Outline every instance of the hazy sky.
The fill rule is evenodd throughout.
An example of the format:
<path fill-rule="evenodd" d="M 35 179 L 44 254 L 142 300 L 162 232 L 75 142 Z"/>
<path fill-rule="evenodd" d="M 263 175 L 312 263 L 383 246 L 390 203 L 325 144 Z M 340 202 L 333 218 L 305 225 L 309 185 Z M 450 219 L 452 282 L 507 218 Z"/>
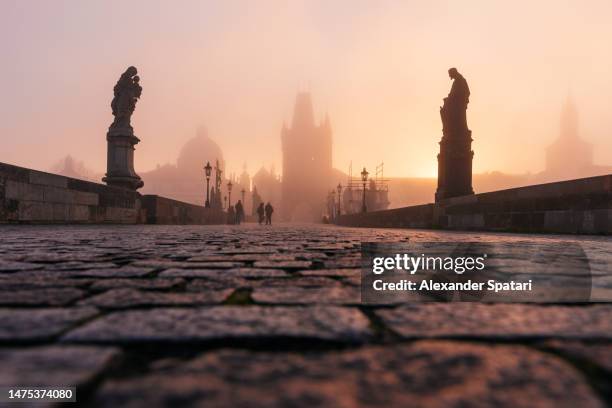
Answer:
<path fill-rule="evenodd" d="M 355 168 L 384 161 L 387 176 L 434 176 L 441 129 L 438 107 L 451 86 L 446 70 L 455 65 L 468 81 L 473 93 L 467 116 L 474 139 L 474 171 L 536 172 L 544 168 L 544 148 L 557 136 L 561 106 L 570 88 L 579 110 L 581 135 L 595 145 L 595 162 L 612 165 L 612 4 L 611 0 L 447 1 L 314 0 L 304 1 L 195 1 L 57 1 L 0 0 L 0 73 L 0 161 L 44 170 L 69 153 L 100 173 L 105 170 L 106 131 L 112 119 L 110 104 L 114 83 L 129 64 L 138 67 L 144 91 L 131 122 L 142 141 L 136 148 L 136 171 L 150 170 L 158 163 L 174 162 L 183 143 L 193 136 L 198 125 L 205 124 L 223 151 L 230 170 L 238 171 L 246 160 L 252 172 L 262 164 L 281 167 L 280 132 L 283 119 L 289 120 L 296 91 L 310 89 L 318 116 L 329 111 L 334 132 L 334 166 L 345 171 L 352 158 Z"/>

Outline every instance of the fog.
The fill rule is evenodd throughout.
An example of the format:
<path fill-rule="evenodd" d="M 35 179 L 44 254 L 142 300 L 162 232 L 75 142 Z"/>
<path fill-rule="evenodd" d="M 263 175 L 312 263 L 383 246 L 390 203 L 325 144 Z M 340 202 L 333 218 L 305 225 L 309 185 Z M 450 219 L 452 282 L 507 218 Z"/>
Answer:
<path fill-rule="evenodd" d="M 110 105 L 114 83 L 129 64 L 138 67 L 144 92 L 131 121 L 140 140 L 136 153 L 136 170 L 153 170 L 157 164 L 174 163 L 182 146 L 203 124 L 222 150 L 228 172 L 240 172 L 245 161 L 253 172 L 262 165 L 281 167 L 280 131 L 283 121 L 290 121 L 296 92 L 310 90 L 318 119 L 329 113 L 333 130 L 333 166 L 346 172 L 351 159 L 357 168 L 385 162 L 385 175 L 401 177 L 434 177 L 441 129 L 438 109 L 451 84 L 446 71 L 453 65 L 466 77 L 472 92 L 467 119 L 473 132 L 474 172 L 536 173 L 544 169 L 545 150 L 559 135 L 559 115 L 570 92 L 579 113 L 579 135 L 594 146 L 594 163 L 612 165 L 612 48 L 609 41 L 612 36 L 612 3 L 608 1 L 516 1 L 512 2 L 470 1 L 180 1 L 3 1 L 0 18 L 1 82 L 0 116 L 0 161 L 47 171 L 67 153 L 98 173 L 105 172 L 105 134 L 112 119 Z"/>

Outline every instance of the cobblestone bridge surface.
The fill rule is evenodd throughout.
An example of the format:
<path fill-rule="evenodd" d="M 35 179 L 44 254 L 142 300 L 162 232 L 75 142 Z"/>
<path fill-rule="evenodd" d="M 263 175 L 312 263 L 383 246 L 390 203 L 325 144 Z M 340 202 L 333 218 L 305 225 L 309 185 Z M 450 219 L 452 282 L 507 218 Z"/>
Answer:
<path fill-rule="evenodd" d="M 0 385 L 42 386 L 75 385 L 80 405 L 97 407 L 188 406 L 336 407 L 413 406 L 467 407 L 471 406 L 588 407 L 609 406 L 612 402 L 612 303 L 557 305 L 457 303 L 423 303 L 371 306 L 360 305 L 360 242 L 365 241 L 481 241 L 503 246 L 519 241 L 580 243 L 590 261 L 596 287 L 605 294 L 612 290 L 611 239 L 602 237 L 572 237 L 337 228 L 329 226 L 279 225 L 269 228 L 249 225 L 237 227 L 209 226 L 0 226 Z"/>

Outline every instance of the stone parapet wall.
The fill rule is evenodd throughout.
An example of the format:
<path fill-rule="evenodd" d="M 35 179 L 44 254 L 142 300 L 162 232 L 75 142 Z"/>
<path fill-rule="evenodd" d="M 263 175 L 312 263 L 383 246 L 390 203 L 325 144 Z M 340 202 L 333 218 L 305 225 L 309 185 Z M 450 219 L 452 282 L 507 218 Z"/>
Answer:
<path fill-rule="evenodd" d="M 143 195 L 142 200 L 143 208 L 146 215 L 146 223 L 151 224 L 224 224 L 226 221 L 226 213 L 220 210 L 208 208 L 154 195 Z"/>
<path fill-rule="evenodd" d="M 131 224 L 143 222 L 139 193 L 127 190 L 20 167 L 7 164 L 0 163 L 0 223 L 106 223 Z"/>
<path fill-rule="evenodd" d="M 424 205 L 414 206 L 394 209 L 371 212 L 358 214 L 342 215 L 337 219 L 336 223 L 340 225 L 360 227 L 391 228 L 432 228 L 432 226 L 434 204 L 426 204 Z"/>
<path fill-rule="evenodd" d="M 337 221 L 339 225 L 367 227 L 418 228 L 435 228 L 468 230 L 587 234 L 612 234 L 612 175 L 606 175 L 581 179 L 523 187 L 446 199 L 437 203 L 362 214 L 357 214 L 341 216 Z"/>
<path fill-rule="evenodd" d="M 0 224 L 139 224 L 143 223 L 162 224 L 223 224 L 227 220 L 224 212 L 153 195 L 142 196 L 138 192 L 58 175 L 0 163 Z"/>

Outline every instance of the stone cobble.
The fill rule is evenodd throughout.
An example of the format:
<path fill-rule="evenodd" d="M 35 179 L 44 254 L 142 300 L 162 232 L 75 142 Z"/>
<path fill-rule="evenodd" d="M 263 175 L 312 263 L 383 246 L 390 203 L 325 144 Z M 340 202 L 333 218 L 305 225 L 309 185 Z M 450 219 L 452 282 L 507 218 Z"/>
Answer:
<path fill-rule="evenodd" d="M 180 401 L 184 406 L 249 407 L 386 407 L 390 406 L 405 407 L 490 407 L 494 406 L 531 407 L 604 407 L 603 402 L 595 396 L 578 371 L 561 359 L 520 346 L 493 346 L 476 344 L 432 341 L 421 341 L 413 344 L 390 347 L 374 346 L 355 350 L 326 353 L 249 352 L 238 350 L 215 351 L 198 356 L 187 362 L 174 362 L 152 369 L 144 376 L 123 381 L 112 380 L 104 384 L 96 396 L 96 402 L 103 407 L 118 407 L 162 406 L 169 401 Z"/>
<path fill-rule="evenodd" d="M 526 244 L 559 248 L 566 244 L 580 247 L 590 262 L 594 299 L 612 299 L 612 240 L 604 237 L 538 236 L 511 234 L 340 228 L 331 226 L 283 225 L 268 227 L 247 224 L 239 226 L 0 226 L 0 385 L 54 385 L 77 386 L 80 405 L 96 407 L 221 406 L 302 407 L 446 406 L 593 407 L 611 405 L 612 304 L 395 303 L 363 305 L 360 300 L 361 242 L 484 242 L 492 248 L 516 248 Z M 530 274 L 530 265 L 515 249 L 517 274 Z M 563 284 L 577 278 L 569 273 L 546 272 Z"/>

